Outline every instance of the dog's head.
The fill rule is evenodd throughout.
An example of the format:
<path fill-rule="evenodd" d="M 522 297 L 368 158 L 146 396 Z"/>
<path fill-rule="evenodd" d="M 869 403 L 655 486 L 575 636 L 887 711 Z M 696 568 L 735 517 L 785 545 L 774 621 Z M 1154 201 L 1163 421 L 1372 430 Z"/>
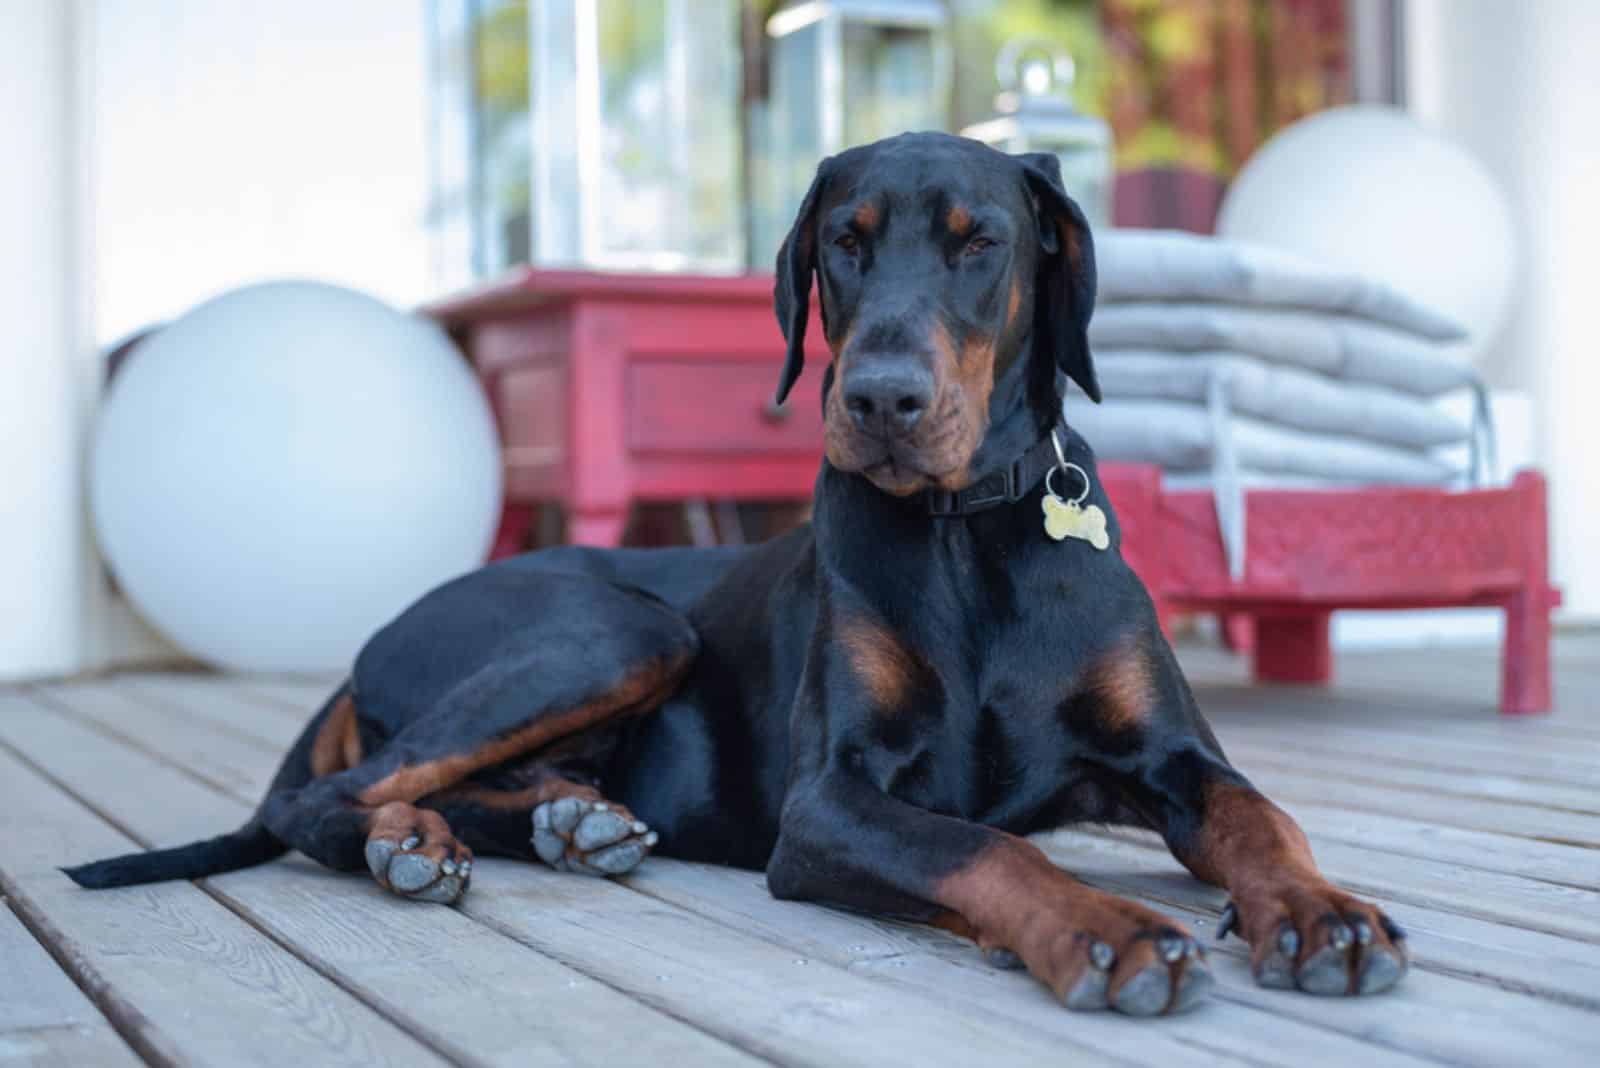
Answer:
<path fill-rule="evenodd" d="M 1010 156 L 964 138 L 919 132 L 852 149 L 822 162 L 778 256 L 775 300 L 789 352 L 777 396 L 781 404 L 801 372 L 813 274 L 818 278 L 824 332 L 833 356 L 824 381 L 825 451 L 834 468 L 861 474 L 887 493 L 905 495 L 924 489 L 960 490 L 977 475 L 972 462 L 992 422 L 1011 404 L 1032 403 L 1044 426 L 1054 419 L 1057 371 L 1070 375 L 1096 402 L 1100 397 L 1086 337 L 1095 289 L 1094 249 L 1086 220 L 1064 189 L 1055 157 L 1043 154 Z"/>

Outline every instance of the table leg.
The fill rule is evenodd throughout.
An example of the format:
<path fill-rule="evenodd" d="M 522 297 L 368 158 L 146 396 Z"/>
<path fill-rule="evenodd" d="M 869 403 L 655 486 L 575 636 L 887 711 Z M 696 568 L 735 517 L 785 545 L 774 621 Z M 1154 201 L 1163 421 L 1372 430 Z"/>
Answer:
<path fill-rule="evenodd" d="M 1256 617 L 1253 674 L 1256 681 L 1321 684 L 1329 681 L 1332 673 L 1331 639 L 1330 634 L 1331 612 L 1320 611 L 1298 615 Z"/>
<path fill-rule="evenodd" d="M 626 511 L 573 511 L 568 518 L 568 541 L 573 544 L 600 547 L 616 547 L 621 546 L 628 516 Z"/>
<path fill-rule="evenodd" d="M 490 559 L 499 559 L 523 552 L 527 547 L 529 533 L 537 515 L 537 506 L 507 502 L 503 507 L 501 518 L 490 555 Z"/>

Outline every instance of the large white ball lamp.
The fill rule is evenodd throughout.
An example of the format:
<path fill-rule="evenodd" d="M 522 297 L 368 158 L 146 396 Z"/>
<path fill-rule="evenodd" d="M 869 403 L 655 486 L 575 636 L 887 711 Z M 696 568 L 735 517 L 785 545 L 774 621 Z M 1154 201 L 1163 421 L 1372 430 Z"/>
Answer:
<path fill-rule="evenodd" d="M 429 588 L 484 561 L 501 504 L 501 471 L 495 427 L 481 385 L 439 328 L 355 291 L 310 282 L 278 282 L 244 287 L 204 303 L 141 343 L 113 380 L 96 428 L 91 467 L 91 502 L 98 541 L 121 585 L 140 613 L 182 649 L 216 666 L 249 671 L 343 670 L 370 633 Z"/>
<path fill-rule="evenodd" d="M 1459 146 L 1398 110 L 1355 106 L 1316 113 L 1281 130 L 1252 156 L 1232 183 L 1220 208 L 1218 234 L 1273 246 L 1380 280 L 1461 323 L 1470 335 L 1463 354 L 1472 357 L 1494 341 L 1507 313 L 1516 269 L 1517 243 L 1507 200 L 1482 165 Z"/>

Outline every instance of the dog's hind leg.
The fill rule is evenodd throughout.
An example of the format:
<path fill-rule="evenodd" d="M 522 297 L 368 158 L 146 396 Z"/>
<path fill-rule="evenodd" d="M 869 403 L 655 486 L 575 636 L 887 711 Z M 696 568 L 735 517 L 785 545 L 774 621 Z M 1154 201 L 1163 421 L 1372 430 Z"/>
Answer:
<path fill-rule="evenodd" d="M 260 815 L 274 836 L 329 866 L 346 871 L 369 867 L 380 884 L 406 897 L 452 901 L 466 888 L 472 851 L 454 835 L 443 814 L 418 803 L 455 787 L 474 774 L 545 751 L 559 741 L 627 714 L 652 711 L 675 690 L 698 651 L 698 640 L 686 619 L 662 603 L 616 586 L 586 581 L 580 618 L 560 611 L 542 614 L 534 623 L 497 635 L 496 645 L 479 658 L 480 667 L 445 691 L 433 708 L 410 722 L 356 765 L 267 796 Z M 363 699 L 359 672 L 354 700 L 358 716 Z"/>

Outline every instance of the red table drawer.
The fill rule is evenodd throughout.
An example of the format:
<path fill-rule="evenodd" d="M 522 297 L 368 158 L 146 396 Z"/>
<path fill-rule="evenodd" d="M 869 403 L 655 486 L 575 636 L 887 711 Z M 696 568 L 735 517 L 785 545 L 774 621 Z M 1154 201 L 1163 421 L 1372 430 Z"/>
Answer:
<path fill-rule="evenodd" d="M 679 360 L 651 358 L 634 361 L 627 370 L 628 448 L 639 452 L 750 453 L 798 453 L 819 456 L 822 433 L 821 411 L 815 398 L 799 391 L 775 414 L 771 405 L 782 364 L 772 359 L 724 360 Z"/>

